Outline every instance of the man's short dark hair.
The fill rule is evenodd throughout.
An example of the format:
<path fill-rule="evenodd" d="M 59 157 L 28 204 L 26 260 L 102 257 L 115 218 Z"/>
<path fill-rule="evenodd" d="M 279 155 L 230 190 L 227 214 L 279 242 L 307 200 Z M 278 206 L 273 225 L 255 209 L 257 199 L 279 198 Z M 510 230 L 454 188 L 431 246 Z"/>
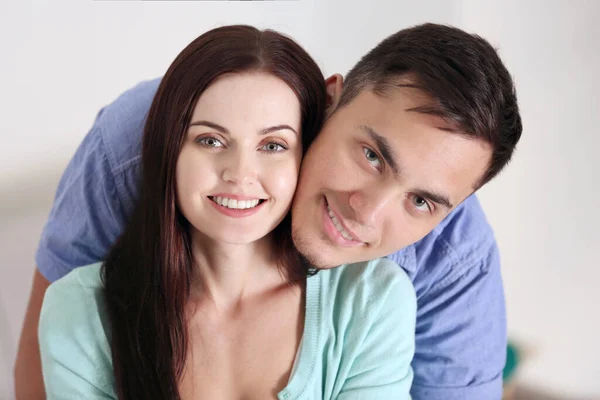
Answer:
<path fill-rule="evenodd" d="M 484 140 L 492 146 L 493 151 L 489 166 L 474 189 L 479 188 L 498 174 L 510 160 L 522 131 L 522 125 L 517 103 L 516 93 L 512 78 L 493 47 L 485 39 L 453 27 L 428 23 L 399 31 L 384 40 L 361 59 L 347 75 L 339 106 L 342 107 L 350 102 L 363 90 L 367 89 L 383 96 L 395 87 L 412 87 L 421 90 L 433 100 L 431 104 L 412 110 L 442 117 L 456 127 L 458 132 Z"/>

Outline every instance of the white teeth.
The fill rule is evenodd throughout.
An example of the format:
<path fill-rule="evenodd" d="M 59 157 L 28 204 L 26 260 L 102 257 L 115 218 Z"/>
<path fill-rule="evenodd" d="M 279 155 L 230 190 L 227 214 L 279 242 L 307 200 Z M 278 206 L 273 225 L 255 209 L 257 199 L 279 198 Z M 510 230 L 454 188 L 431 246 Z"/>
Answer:
<path fill-rule="evenodd" d="M 328 205 L 327 207 L 328 213 L 335 227 L 342 235 L 345 239 L 350 240 L 354 240 L 354 239 L 343 227 L 337 218 L 333 213 Z"/>
<path fill-rule="evenodd" d="M 259 203 L 259 199 L 249 200 L 241 200 L 231 199 L 223 197 L 218 196 L 211 198 L 214 202 L 222 206 L 232 209 L 244 209 L 256 207 Z"/>

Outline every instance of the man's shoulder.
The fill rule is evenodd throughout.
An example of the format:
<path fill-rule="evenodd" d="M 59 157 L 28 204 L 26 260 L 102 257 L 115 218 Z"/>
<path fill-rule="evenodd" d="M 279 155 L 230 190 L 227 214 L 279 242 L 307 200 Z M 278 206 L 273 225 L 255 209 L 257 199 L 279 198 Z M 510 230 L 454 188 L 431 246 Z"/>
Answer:
<path fill-rule="evenodd" d="M 160 83 L 160 78 L 141 82 L 124 92 L 111 103 L 104 107 L 99 113 L 94 124 L 94 128 L 101 136 L 113 172 L 123 167 L 133 159 L 141 155 L 141 147 L 144 127 L 149 110 L 156 92 Z"/>
<path fill-rule="evenodd" d="M 417 243 L 417 251 L 426 249 L 430 240 L 433 244 L 432 248 L 443 255 L 450 257 L 453 263 L 462 265 L 477 262 L 488 255 L 491 250 L 496 246 L 493 230 L 486 217 L 483 209 L 475 194 L 468 198 L 431 232 L 431 237 Z"/>
<path fill-rule="evenodd" d="M 483 272 L 492 265 L 486 262 L 497 250 L 496 243 L 493 230 L 488 222 L 483 209 L 476 195 L 471 195 L 451 213 L 435 228 L 421 240 L 388 257 L 395 261 L 405 269 L 413 281 L 420 278 L 430 280 L 450 280 L 466 274 L 471 268 L 481 267 Z"/>

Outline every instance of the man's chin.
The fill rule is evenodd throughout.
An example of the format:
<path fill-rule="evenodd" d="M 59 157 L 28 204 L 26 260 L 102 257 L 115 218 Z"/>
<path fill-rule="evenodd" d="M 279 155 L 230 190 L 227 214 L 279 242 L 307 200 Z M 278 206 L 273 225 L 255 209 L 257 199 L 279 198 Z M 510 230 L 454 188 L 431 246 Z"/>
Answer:
<path fill-rule="evenodd" d="M 296 231 L 292 231 L 292 237 L 297 250 L 299 251 L 306 262 L 317 269 L 329 269 L 337 266 L 338 264 L 334 263 L 327 255 L 327 251 L 322 247 L 317 245 L 318 239 L 314 240 L 308 240 L 301 236 Z"/>
<path fill-rule="evenodd" d="M 333 267 L 328 264 L 325 258 L 319 252 L 312 249 L 310 245 L 306 246 L 296 244 L 296 247 L 301 254 L 305 262 L 313 267 L 317 269 L 327 269 Z"/>
<path fill-rule="evenodd" d="M 314 268 L 318 270 L 330 269 L 338 266 L 340 264 L 335 264 L 320 255 L 314 253 L 310 253 L 302 252 L 301 253 L 305 261 Z"/>
<path fill-rule="evenodd" d="M 324 246 L 321 248 L 316 248 L 316 246 L 305 243 L 307 242 L 297 241 L 296 247 L 301 254 L 304 260 L 304 262 L 319 270 L 331 269 L 346 264 L 351 264 L 370 260 L 373 258 L 358 257 L 352 260 L 342 256 L 339 254 L 331 254 L 332 252 Z"/>

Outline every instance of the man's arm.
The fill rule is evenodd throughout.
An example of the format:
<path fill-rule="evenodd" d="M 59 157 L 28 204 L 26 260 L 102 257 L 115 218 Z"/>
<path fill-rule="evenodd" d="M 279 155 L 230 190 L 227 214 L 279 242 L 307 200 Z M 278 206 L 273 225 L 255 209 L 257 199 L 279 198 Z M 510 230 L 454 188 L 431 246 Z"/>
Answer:
<path fill-rule="evenodd" d="M 115 187 L 115 182 L 101 145 L 100 130 L 96 125 L 88 134 L 71 161 L 61 179 L 50 215 L 42 233 L 36 256 L 37 267 L 34 275 L 30 297 L 22 330 L 14 372 L 16 400 L 45 399 L 38 341 L 38 323 L 45 292 L 51 282 L 57 280 L 75 268 L 101 260 L 121 231 L 125 218 Z"/>
<path fill-rule="evenodd" d="M 18 400 L 45 399 L 38 340 L 38 323 L 45 292 L 51 282 L 60 278 L 77 267 L 101 260 L 113 241 L 117 238 L 125 217 L 122 211 L 115 187 L 115 182 L 102 145 L 101 130 L 98 120 L 82 143 L 62 176 L 48 220 L 43 230 L 36 256 L 37 267 L 34 275 L 30 297 L 22 330 L 14 372 L 15 392 Z"/>
<path fill-rule="evenodd" d="M 123 229 L 133 206 L 141 173 L 139 156 L 141 151 L 140 145 L 145 117 L 159 82 L 155 80 L 143 83 L 126 92 L 99 113 L 93 126 L 80 145 L 61 178 L 48 219 L 42 233 L 36 256 L 37 269 L 34 276 L 31 294 L 21 335 L 18 353 L 14 371 L 15 387 L 18 400 L 45 399 L 38 342 L 38 322 L 45 292 L 50 283 L 62 277 L 75 268 L 102 260 Z"/>
<path fill-rule="evenodd" d="M 500 400 L 502 395 L 502 373 L 505 363 L 507 339 L 504 295 L 497 247 L 495 243 L 468 268 L 450 268 L 463 272 L 457 275 L 450 274 L 419 296 L 416 335 L 416 352 L 413 366 L 415 377 L 411 393 L 415 400 Z"/>
<path fill-rule="evenodd" d="M 33 278 L 32 287 L 20 338 L 17 356 L 14 369 L 15 390 L 16 400 L 44 400 L 45 396 L 44 385 L 42 377 L 39 346 L 38 341 L 38 323 L 44 295 L 50 283 L 36 268 Z"/>

